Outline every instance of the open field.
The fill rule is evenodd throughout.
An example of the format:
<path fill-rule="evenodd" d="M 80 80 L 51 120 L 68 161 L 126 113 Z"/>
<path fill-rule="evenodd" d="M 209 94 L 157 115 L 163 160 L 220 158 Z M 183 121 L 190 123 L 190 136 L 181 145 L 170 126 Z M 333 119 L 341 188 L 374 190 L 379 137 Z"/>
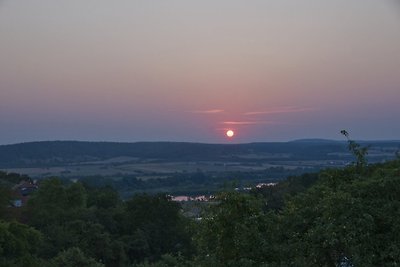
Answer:
<path fill-rule="evenodd" d="M 26 174 L 36 178 L 55 176 L 70 178 L 76 178 L 95 175 L 104 176 L 120 176 L 133 175 L 143 180 L 162 178 L 175 174 L 181 174 L 201 172 L 208 173 L 252 172 L 267 171 L 273 169 L 279 169 L 286 171 L 301 169 L 305 171 L 326 168 L 334 168 L 343 167 L 351 163 L 354 159 L 347 149 L 346 142 L 323 140 L 302 140 L 293 142 L 277 143 L 259 143 L 222 145 L 216 144 L 176 143 L 163 142 L 149 143 L 101 143 L 79 142 L 42 142 L 0 146 L 0 169 L 5 171 Z M 362 146 L 369 146 L 369 152 L 368 159 L 372 162 L 380 162 L 394 157 L 400 146 L 400 141 L 361 142 Z"/>
<path fill-rule="evenodd" d="M 177 173 L 214 172 L 214 173 L 233 172 L 242 172 L 260 171 L 272 168 L 282 168 L 285 170 L 293 170 L 299 168 L 305 169 L 310 168 L 341 167 L 345 166 L 345 161 L 318 160 L 300 161 L 283 161 L 267 163 L 266 162 L 256 163 L 242 162 L 238 161 L 234 162 L 170 162 L 148 163 L 131 163 L 119 162 L 118 164 L 112 159 L 104 161 L 70 165 L 53 167 L 6 168 L 2 171 L 25 174 L 35 178 L 56 176 L 61 177 L 75 177 L 99 175 L 105 176 L 134 175 L 142 179 L 161 178 L 167 175 Z"/>

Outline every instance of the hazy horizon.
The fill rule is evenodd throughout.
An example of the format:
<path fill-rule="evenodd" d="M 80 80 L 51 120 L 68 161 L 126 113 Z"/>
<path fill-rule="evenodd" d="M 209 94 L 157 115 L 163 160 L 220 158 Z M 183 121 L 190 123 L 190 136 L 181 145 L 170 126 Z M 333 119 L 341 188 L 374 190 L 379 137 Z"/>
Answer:
<path fill-rule="evenodd" d="M 168 140 L 156 140 L 148 141 L 144 140 L 140 141 L 136 141 L 100 140 L 61 140 L 57 139 L 41 140 L 26 141 L 14 143 L 6 143 L 0 144 L 0 146 L 15 145 L 23 144 L 28 143 L 56 142 L 79 142 L 102 143 L 184 143 L 205 144 L 218 145 L 222 144 L 223 145 L 230 144 L 235 145 L 255 143 L 281 143 L 301 141 L 318 141 L 325 142 L 323 141 L 344 142 L 348 141 L 345 139 L 336 139 L 314 138 L 299 138 L 301 139 L 280 140 L 274 141 L 262 140 L 258 140 L 246 142 L 238 142 L 234 140 L 230 141 L 220 142 L 202 142 L 190 141 L 174 140 L 176 141 Z M 353 141 L 360 142 L 400 142 L 400 139 L 356 139 Z"/>
<path fill-rule="evenodd" d="M 286 141 L 313 138 L 344 140 L 339 131 L 346 128 L 354 140 L 400 140 L 400 125 L 397 118 L 400 111 L 400 6 L 397 0 L 366 0 L 361 2 L 354 0 L 289 0 L 253 1 L 223 0 L 186 1 L 182 0 L 128 1 L 111 2 L 103 0 L 71 1 L 40 0 L 32 2 L 0 0 L 0 144 L 12 144 L 31 141 L 64 140 L 128 142 L 153 141 L 178 141 L 204 143 L 240 143 Z M 232 140 L 227 140 L 224 132 L 232 128 L 236 134 Z"/>

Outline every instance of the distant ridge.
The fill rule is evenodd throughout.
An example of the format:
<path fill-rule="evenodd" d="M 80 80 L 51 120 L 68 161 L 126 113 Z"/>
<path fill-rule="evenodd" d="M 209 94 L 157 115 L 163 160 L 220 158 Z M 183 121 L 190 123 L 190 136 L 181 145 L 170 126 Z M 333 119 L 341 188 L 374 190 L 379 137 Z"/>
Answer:
<path fill-rule="evenodd" d="M 331 139 L 313 138 L 309 138 L 307 139 L 299 139 L 291 141 L 287 141 L 290 143 L 339 143 L 348 142 L 345 140 L 335 140 Z M 356 142 L 373 144 L 374 143 L 400 143 L 400 140 L 355 140 Z"/>
<path fill-rule="evenodd" d="M 65 141 L 52 141 L 32 142 L 9 145 L 0 145 L 0 168 L 45 166 L 56 166 L 68 164 L 81 164 L 87 162 L 112 159 L 118 157 L 131 157 L 139 160 L 176 161 L 186 162 L 191 161 L 208 161 L 229 162 L 242 161 L 254 162 L 256 158 L 263 158 L 269 161 L 281 161 L 284 155 L 285 159 L 297 161 L 310 160 L 342 159 L 346 156 L 350 158 L 345 141 L 338 141 L 323 139 L 301 139 L 288 142 L 267 142 L 239 144 L 213 144 L 178 142 L 143 142 L 129 143 L 107 142 Z M 400 142 L 391 141 L 387 142 L 363 142 L 363 144 L 378 145 L 378 150 L 385 151 L 385 155 L 392 153 L 400 146 Z"/>
<path fill-rule="evenodd" d="M 343 142 L 343 141 L 327 139 L 315 138 L 311 138 L 307 139 L 299 139 L 291 141 L 288 142 L 297 143 L 332 143 Z"/>

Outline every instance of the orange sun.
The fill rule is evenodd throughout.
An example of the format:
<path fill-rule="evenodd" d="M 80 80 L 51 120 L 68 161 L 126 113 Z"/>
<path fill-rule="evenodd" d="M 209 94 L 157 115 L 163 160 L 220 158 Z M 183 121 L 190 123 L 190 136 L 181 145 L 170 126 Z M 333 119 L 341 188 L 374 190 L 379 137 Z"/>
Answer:
<path fill-rule="evenodd" d="M 229 130 L 226 132 L 226 136 L 229 138 L 232 138 L 234 135 L 235 134 L 233 130 Z"/>

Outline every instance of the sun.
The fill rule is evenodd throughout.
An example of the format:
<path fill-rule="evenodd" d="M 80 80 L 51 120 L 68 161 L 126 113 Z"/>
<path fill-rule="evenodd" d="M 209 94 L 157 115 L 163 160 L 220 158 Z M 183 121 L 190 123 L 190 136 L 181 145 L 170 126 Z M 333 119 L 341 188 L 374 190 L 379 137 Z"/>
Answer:
<path fill-rule="evenodd" d="M 229 130 L 226 132 L 226 136 L 229 138 L 232 138 L 234 135 L 235 134 L 233 130 Z"/>

